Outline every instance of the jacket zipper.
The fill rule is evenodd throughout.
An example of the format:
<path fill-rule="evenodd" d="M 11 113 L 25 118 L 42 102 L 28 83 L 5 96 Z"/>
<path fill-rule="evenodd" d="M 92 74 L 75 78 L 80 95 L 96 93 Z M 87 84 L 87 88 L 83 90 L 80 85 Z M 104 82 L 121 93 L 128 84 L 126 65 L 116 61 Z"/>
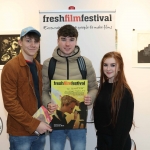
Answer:
<path fill-rule="evenodd" d="M 67 80 L 69 80 L 69 63 L 68 58 L 66 58 L 67 64 Z"/>

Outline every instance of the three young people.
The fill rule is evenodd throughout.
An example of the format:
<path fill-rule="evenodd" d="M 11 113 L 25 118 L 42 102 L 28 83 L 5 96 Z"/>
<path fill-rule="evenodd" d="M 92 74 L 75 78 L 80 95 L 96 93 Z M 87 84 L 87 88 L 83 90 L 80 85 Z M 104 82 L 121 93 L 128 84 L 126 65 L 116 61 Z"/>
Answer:
<path fill-rule="evenodd" d="M 45 135 L 42 134 L 47 131 L 51 131 L 50 126 L 32 117 L 32 116 L 42 104 L 41 99 L 41 91 L 42 93 L 43 104 L 48 108 L 50 112 L 54 112 L 56 109 L 56 105 L 51 102 L 51 98 L 49 94 L 50 90 L 48 72 L 48 66 L 51 58 L 44 61 L 41 77 L 41 66 L 34 58 L 35 53 L 38 51 L 41 34 L 35 29 L 31 27 L 24 28 L 20 35 L 19 45 L 21 46 L 21 53 L 16 57 L 9 61 L 3 68 L 1 82 L 4 105 L 8 112 L 7 131 L 9 133 L 10 147 L 11 150 L 17 150 L 21 148 L 22 150 L 35 149 L 44 149 L 45 141 Z M 101 74 L 99 90 L 97 95 L 97 87 L 96 76 L 91 61 L 85 57 L 84 58 L 87 69 L 88 91 L 88 95 L 85 96 L 84 101 L 85 105 L 90 105 L 94 101 L 94 121 L 97 132 L 98 141 L 97 142 L 98 150 L 102 150 L 106 148 L 116 150 L 130 150 L 131 142 L 129 132 L 131 128 L 133 119 L 133 109 L 134 105 L 132 92 L 127 82 L 124 74 L 123 61 L 121 55 L 117 52 L 110 52 L 105 54 L 101 62 L 101 69 L 100 74 Z M 77 58 L 81 56 L 81 51 L 77 43 L 78 31 L 71 25 L 63 25 L 58 31 L 58 46 L 54 49 L 53 56 L 57 61 L 56 67 L 53 79 L 57 80 L 70 79 L 74 80 L 82 78 L 77 62 Z M 64 129 L 62 130 L 54 130 L 50 135 L 50 146 L 51 150 L 64 150 L 66 138 L 69 137 L 72 150 L 86 150 L 86 129 L 75 129 L 77 130 L 70 129 L 68 130 Z M 37 131 L 41 134 L 38 138 L 33 132 Z M 43 93 L 42 90 L 42 78 L 43 80 Z"/>

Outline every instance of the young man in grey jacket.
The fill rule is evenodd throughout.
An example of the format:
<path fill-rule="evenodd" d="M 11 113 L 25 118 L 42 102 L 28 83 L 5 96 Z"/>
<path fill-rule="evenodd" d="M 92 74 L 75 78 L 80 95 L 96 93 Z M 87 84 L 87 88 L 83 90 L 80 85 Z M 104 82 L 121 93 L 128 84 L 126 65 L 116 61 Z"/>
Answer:
<path fill-rule="evenodd" d="M 53 80 L 81 80 L 82 78 L 77 61 L 78 57 L 82 56 L 80 55 L 81 52 L 79 46 L 77 46 L 78 30 L 77 32 L 76 28 L 71 25 L 64 25 L 59 29 L 57 33 L 58 37 L 58 46 L 54 49 L 53 56 L 57 61 L 54 75 L 53 76 Z M 71 150 L 86 150 L 86 129 L 66 129 L 64 130 L 53 130 L 53 131 L 50 135 L 50 149 L 53 150 L 64 150 L 66 138 L 68 137 L 70 140 Z M 88 58 L 84 57 L 83 56 L 86 65 L 87 73 L 86 79 L 88 80 L 88 93 L 84 98 L 84 104 L 88 106 L 92 104 L 95 99 L 97 92 L 98 88 L 97 85 L 95 72 L 91 62 Z M 50 81 L 48 76 L 48 72 L 49 62 L 51 58 L 50 58 L 46 60 L 45 60 L 43 64 L 42 74 L 43 82 L 43 89 L 42 96 L 43 104 L 48 108 L 50 112 L 52 112 L 56 109 L 56 105 L 51 102 L 50 91 Z"/>

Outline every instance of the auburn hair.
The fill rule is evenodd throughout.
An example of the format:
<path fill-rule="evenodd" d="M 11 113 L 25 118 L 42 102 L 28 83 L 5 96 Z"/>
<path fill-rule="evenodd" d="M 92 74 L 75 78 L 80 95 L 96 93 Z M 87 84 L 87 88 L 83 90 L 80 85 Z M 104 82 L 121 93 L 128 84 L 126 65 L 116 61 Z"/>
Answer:
<path fill-rule="evenodd" d="M 124 65 L 122 57 L 120 53 L 119 52 L 111 51 L 113 52 L 109 52 L 104 55 L 101 61 L 101 65 L 100 74 L 101 75 L 100 80 L 100 84 L 98 92 L 99 94 L 103 86 L 104 82 L 108 80 L 107 76 L 105 75 L 103 70 L 104 62 L 106 59 L 110 58 L 114 58 L 118 66 L 119 70 L 114 79 L 112 92 L 111 97 L 111 114 L 112 116 L 110 124 L 111 123 L 112 123 L 114 127 L 115 125 L 116 124 L 119 111 L 120 107 L 121 101 L 123 97 L 125 90 L 126 88 L 130 93 L 133 98 L 133 96 L 132 92 L 126 80 L 124 72 Z"/>

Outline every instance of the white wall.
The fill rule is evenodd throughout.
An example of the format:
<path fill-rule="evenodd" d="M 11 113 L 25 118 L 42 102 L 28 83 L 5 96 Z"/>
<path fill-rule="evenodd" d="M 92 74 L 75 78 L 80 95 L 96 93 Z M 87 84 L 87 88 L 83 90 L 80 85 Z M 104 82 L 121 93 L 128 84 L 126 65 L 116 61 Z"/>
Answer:
<path fill-rule="evenodd" d="M 135 103 L 134 118 L 136 127 L 135 129 L 131 131 L 131 135 L 134 140 L 136 141 L 138 150 L 149 150 L 150 148 L 150 141 L 149 143 L 150 135 L 150 131 L 149 127 L 150 123 L 150 108 L 149 110 L 150 104 L 150 68 L 132 68 L 132 37 L 133 29 L 142 30 L 149 30 L 150 32 L 150 9 L 149 5 L 150 1 L 148 0 L 121 0 L 118 5 L 116 15 L 116 29 L 117 27 L 119 33 L 118 38 L 118 49 L 122 54 L 124 59 L 125 65 L 125 71 L 127 79 L 132 89 L 134 96 Z"/>
<path fill-rule="evenodd" d="M 149 143 L 150 135 L 150 131 L 149 127 L 150 123 L 150 88 L 150 68 L 132 68 L 132 29 L 146 30 L 150 30 L 150 1 L 148 0 L 82 0 L 78 0 L 74 1 L 66 0 L 61 1 L 57 0 L 28 0 L 24 1 L 16 0 L 0 0 L 0 33 L 9 33 L 14 31 L 18 33 L 23 28 L 30 25 L 38 29 L 39 29 L 39 10 L 54 10 L 67 9 L 71 5 L 75 6 L 77 10 L 78 9 L 84 9 L 107 10 L 112 10 L 116 9 L 116 29 L 118 29 L 118 51 L 120 51 L 123 57 L 125 65 L 125 73 L 128 81 L 133 91 L 135 102 L 134 121 L 135 119 L 136 128 L 131 130 L 131 136 L 135 141 L 137 145 L 138 150 L 150 150 L 150 141 Z M 4 124 L 4 129 L 2 135 L 0 135 L 0 140 L 1 150 L 6 150 L 9 146 L 8 138 L 7 134 L 3 134 L 6 132 L 6 117 L 7 113 L 3 108 L 3 104 L 0 90 L 0 116 L 3 120 Z M 95 138 L 88 136 L 87 141 L 89 145 L 96 142 Z M 88 127 L 88 132 L 93 132 L 89 134 L 95 135 L 94 130 L 90 128 L 92 127 Z M 70 150 L 69 143 L 67 143 L 65 150 Z M 45 150 L 49 149 L 48 137 L 47 139 L 47 144 Z"/>

